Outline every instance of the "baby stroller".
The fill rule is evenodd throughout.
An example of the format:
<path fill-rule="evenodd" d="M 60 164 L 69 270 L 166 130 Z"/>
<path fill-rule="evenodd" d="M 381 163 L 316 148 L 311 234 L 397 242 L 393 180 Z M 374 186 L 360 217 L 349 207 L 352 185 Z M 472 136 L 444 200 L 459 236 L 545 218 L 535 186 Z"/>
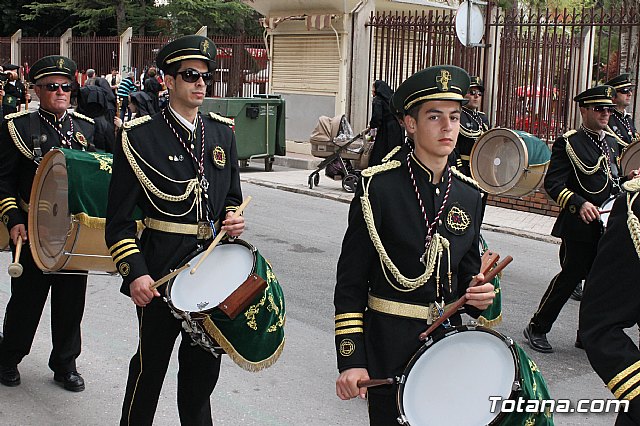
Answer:
<path fill-rule="evenodd" d="M 367 167 L 372 146 L 372 142 L 365 139 L 365 131 L 353 136 L 353 131 L 345 116 L 343 115 L 331 118 L 326 116 L 321 116 L 316 127 L 310 137 L 312 155 L 324 159 L 308 177 L 308 185 L 310 189 L 319 184 L 320 171 L 325 169 L 325 173 L 328 177 L 341 179 L 343 189 L 347 192 L 354 193 L 360 177 L 360 171 Z"/>

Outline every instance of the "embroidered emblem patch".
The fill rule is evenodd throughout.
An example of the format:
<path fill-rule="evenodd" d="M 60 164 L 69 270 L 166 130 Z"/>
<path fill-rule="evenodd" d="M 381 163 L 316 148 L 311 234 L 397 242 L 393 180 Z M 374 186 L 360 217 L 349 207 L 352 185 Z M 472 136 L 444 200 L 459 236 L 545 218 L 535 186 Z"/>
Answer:
<path fill-rule="evenodd" d="M 607 97 L 613 97 L 612 89 L 613 88 L 609 87 L 607 89 Z"/>
<path fill-rule="evenodd" d="M 58 68 L 63 69 L 64 67 L 64 59 L 60 58 L 58 62 Z"/>
<path fill-rule="evenodd" d="M 125 277 L 129 275 L 130 271 L 130 266 L 127 262 L 123 262 L 119 265 L 118 269 L 121 275 L 121 276 Z"/>
<path fill-rule="evenodd" d="M 446 221 L 445 225 L 448 230 L 455 235 L 463 235 L 471 225 L 471 216 L 461 207 L 457 204 L 452 205 L 447 214 Z"/>
<path fill-rule="evenodd" d="M 441 84 L 440 85 L 440 90 L 443 91 L 447 91 L 449 90 L 448 85 L 448 83 L 451 79 L 451 75 L 449 71 L 445 70 L 440 70 L 440 75 L 436 77 L 436 82 Z"/>
<path fill-rule="evenodd" d="M 6 214 L 2 216 L 2 221 L 4 225 L 7 225 L 9 220 L 8 214 L 7 216 Z"/>
<path fill-rule="evenodd" d="M 355 343 L 350 339 L 343 339 L 340 343 L 339 350 L 341 355 L 345 357 L 348 357 L 352 355 L 355 351 Z"/>
<path fill-rule="evenodd" d="M 88 145 L 87 139 L 86 138 L 82 133 L 78 132 L 76 132 L 75 137 L 76 139 L 82 146 L 87 147 Z"/>
<path fill-rule="evenodd" d="M 213 161 L 216 167 L 220 169 L 224 168 L 226 164 L 226 155 L 224 150 L 220 146 L 216 146 L 213 151 L 212 155 Z"/>
<path fill-rule="evenodd" d="M 208 57 L 212 56 L 209 50 L 210 44 L 209 46 L 209 41 L 205 39 L 205 40 L 202 41 L 200 47 L 201 52 Z"/>
<path fill-rule="evenodd" d="M 571 205 L 569 208 L 570 213 L 574 214 L 575 212 L 576 214 L 576 207 L 575 205 Z"/>

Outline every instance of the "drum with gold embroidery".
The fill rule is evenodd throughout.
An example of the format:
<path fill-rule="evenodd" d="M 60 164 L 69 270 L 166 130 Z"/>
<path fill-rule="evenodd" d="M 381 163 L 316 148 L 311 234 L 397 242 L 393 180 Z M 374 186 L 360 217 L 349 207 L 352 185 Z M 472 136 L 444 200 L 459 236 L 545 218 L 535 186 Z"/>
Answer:
<path fill-rule="evenodd" d="M 283 349 L 285 341 L 284 327 L 286 317 L 283 291 L 270 265 L 253 246 L 242 240 L 219 244 L 208 256 L 198 268 L 195 274 L 191 274 L 191 268 L 187 268 L 170 280 L 166 288 L 166 299 L 175 316 L 182 321 L 182 325 L 194 342 L 213 354 L 226 353 L 240 367 L 249 371 L 257 371 L 273 365 L 278 359 Z M 242 294 L 243 306 L 232 314 L 225 308 L 238 292 Z M 194 266 L 204 254 L 200 251 L 187 257 L 183 262 Z M 242 292 L 242 288 L 255 289 Z"/>
<path fill-rule="evenodd" d="M 52 272 L 67 270 L 117 272 L 108 250 L 104 238 L 107 199 L 112 167 L 112 154 L 65 149 L 55 149 L 48 152 L 42 160 L 36 172 L 32 188 L 28 216 L 28 226 L 31 252 L 38 267 L 43 271 Z"/>
<path fill-rule="evenodd" d="M 500 194 L 516 197 L 521 197 L 535 191 L 542 185 L 551 155 L 551 151 L 544 142 L 531 134 L 523 131 L 503 128 L 496 128 L 488 131 L 479 137 L 472 150 L 470 158 L 470 167 L 473 178 L 477 181 L 481 189 L 490 194 L 496 195 Z"/>

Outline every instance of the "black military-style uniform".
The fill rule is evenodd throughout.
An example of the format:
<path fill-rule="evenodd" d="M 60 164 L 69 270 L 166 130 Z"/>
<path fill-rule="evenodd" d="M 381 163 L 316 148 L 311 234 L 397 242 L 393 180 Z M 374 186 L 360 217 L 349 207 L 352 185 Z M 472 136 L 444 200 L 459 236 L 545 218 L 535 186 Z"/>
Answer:
<path fill-rule="evenodd" d="M 480 193 L 467 177 L 456 171 L 451 176 L 451 185 L 447 203 L 437 227 L 437 233 L 446 238 L 450 244 L 451 265 L 444 261 L 440 264 L 439 296 L 436 290 L 436 272 L 426 283 L 408 292 L 392 275 L 388 267 L 381 267 L 381 259 L 366 225 L 361 198 L 366 186 L 374 221 L 381 243 L 392 261 L 405 277 L 414 278 L 424 273 L 426 268 L 420 259 L 425 251 L 426 224 L 413 187 L 407 163 L 407 154 L 429 219 L 432 221 L 443 202 L 449 181 L 446 169 L 441 182 L 435 184 L 431 183 L 432 172 L 412 154 L 406 144 L 386 164 L 396 166 L 370 176 L 364 171 L 362 182 L 350 207 L 348 228 L 345 235 L 337 268 L 337 281 L 334 298 L 337 360 L 339 371 L 358 367 L 367 368 L 370 378 L 386 378 L 400 375 L 411 357 L 421 345 L 418 335 L 427 328 L 431 321 L 408 314 L 412 306 L 424 310 L 443 299 L 448 304 L 458 299 L 465 291 L 473 275 L 477 274 L 480 267 L 479 240 L 481 205 Z M 393 424 L 397 415 L 393 395 L 395 385 L 368 389 L 369 399 L 380 397 L 388 401 L 386 408 L 376 413 L 370 412 L 371 421 L 377 424 Z M 454 324 L 460 323 L 460 316 L 456 314 L 450 318 Z M 452 273 L 451 288 L 447 279 L 448 267 Z M 476 316 L 479 311 L 471 307 L 467 311 Z"/>
<path fill-rule="evenodd" d="M 126 123 L 114 155 L 113 176 L 111 181 L 107 216 L 106 241 L 112 256 L 123 278 L 122 292 L 129 296 L 129 284 L 137 278 L 148 274 L 156 281 L 175 268 L 191 253 L 211 240 L 198 240 L 196 235 L 165 232 L 147 228 L 139 239 L 136 235 L 136 222 L 131 218 L 135 208 L 139 207 L 146 218 L 177 224 L 198 224 L 199 217 L 195 191 L 182 201 L 167 201 L 141 182 L 147 179 L 162 193 L 174 195 L 188 193 L 186 181 L 193 180 L 201 181 L 195 162 L 176 136 L 180 137 L 199 161 L 201 157 L 203 129 L 204 124 L 204 173 L 209 184 L 200 204 L 211 223 L 224 220 L 227 212 L 235 210 L 242 202 L 235 137 L 226 119 L 212 115 L 199 115 L 193 132 L 180 122 L 173 111 L 169 107 L 152 117 L 146 116 Z M 190 337 L 182 330 L 181 321 L 175 318 L 166 302 L 157 297 L 143 308 L 137 307 L 140 344 L 130 363 L 128 380 L 122 413 L 121 424 L 139 425 L 152 423 L 163 381 L 177 335 L 182 335 L 179 353 L 180 370 L 178 376 L 178 407 L 182 424 L 211 424 L 210 396 L 217 381 L 221 359 L 192 344 Z M 165 285 L 157 289 L 164 294 Z M 135 163 L 140 169 L 134 172 Z"/>
<path fill-rule="evenodd" d="M 613 109 L 608 124 L 610 128 L 625 144 L 621 144 L 621 149 L 634 142 L 640 139 L 632 115 L 625 111 L 621 112 L 616 109 Z"/>
<path fill-rule="evenodd" d="M 491 127 L 485 112 L 476 111 L 462 106 L 462 112 L 460 116 L 460 130 L 456 145 L 454 152 L 456 157 L 456 164 L 458 169 L 467 176 L 471 177 L 470 160 L 471 151 L 478 138 Z"/>
<path fill-rule="evenodd" d="M 596 248 L 602 232 L 602 223 L 596 219 L 587 225 L 580 217 L 580 208 L 587 201 L 599 208 L 611 195 L 620 192 L 618 173 L 615 162 L 617 142 L 612 135 L 605 133 L 601 141 L 599 134 L 582 126 L 578 131 L 571 131 L 554 141 L 550 163 L 544 182 L 545 189 L 549 195 L 562 209 L 553 227 L 552 235 L 561 238 L 564 255 L 561 272 L 553 278 L 541 301 L 538 310 L 530 321 L 534 332 L 541 333 L 549 332 L 560 311 L 572 293 L 576 283 L 586 278 L 596 253 Z"/>
<path fill-rule="evenodd" d="M 29 249 L 25 247 L 21 252 L 20 262 L 24 268 L 21 277 L 11 279 L 11 297 L 6 308 L 4 327 L 4 339 L 0 345 L 0 365 L 6 366 L 17 365 L 29 352 L 50 288 L 51 294 L 53 348 L 49 360 L 49 367 L 57 374 L 63 374 L 77 370 L 75 362 L 81 351 L 80 324 L 83 316 L 87 277 L 79 275 L 45 275 L 35 265 Z M 61 135 L 69 140 L 73 149 L 90 149 L 93 136 L 93 120 L 76 113 L 67 113 L 59 120 L 51 113 L 41 109 L 36 112 L 29 113 L 25 111 L 7 116 L 0 130 L 0 216 L 9 230 L 19 224 L 27 225 L 26 210 L 37 165 L 35 159 L 36 151 L 42 155 L 56 147 L 69 147 L 62 139 Z M 40 151 L 34 149 L 34 136 L 39 141 Z M 16 248 L 11 244 L 13 252 Z"/>
<path fill-rule="evenodd" d="M 632 234 L 635 239 L 640 238 L 640 229 L 631 230 L 627 223 L 627 204 L 640 188 L 636 185 L 632 191 L 618 197 L 608 218 L 607 229 L 602 238 L 598 247 L 598 252 L 586 284 L 580 308 L 580 332 L 583 344 L 590 362 L 594 369 L 617 399 L 630 400 L 630 409 L 628 413 L 619 413 L 616 425 L 640 425 L 640 384 L 638 380 L 640 364 L 640 352 L 636 343 L 626 334 L 624 330 L 640 323 L 640 288 L 637 281 L 640 274 L 639 247 L 634 245 Z M 635 201 L 631 207 L 636 219 L 640 216 L 640 202 Z"/>
<path fill-rule="evenodd" d="M 2 101 L 2 109 L 5 117 L 10 114 L 18 112 L 18 107 L 20 104 L 24 104 L 25 100 L 26 93 L 26 89 L 24 85 L 21 80 L 17 80 L 12 82 L 7 82 L 4 87 L 5 95 Z"/>

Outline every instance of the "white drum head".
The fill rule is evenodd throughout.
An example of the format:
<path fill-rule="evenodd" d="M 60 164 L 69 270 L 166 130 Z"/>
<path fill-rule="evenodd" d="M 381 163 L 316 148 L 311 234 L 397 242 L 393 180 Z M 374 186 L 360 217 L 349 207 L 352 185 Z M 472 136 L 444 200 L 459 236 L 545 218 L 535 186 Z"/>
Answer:
<path fill-rule="evenodd" d="M 608 220 L 616 198 L 615 196 L 614 196 L 610 198 L 601 206 L 600 211 L 600 219 L 606 229 L 608 221 Z"/>
<path fill-rule="evenodd" d="M 190 260 L 191 267 L 186 269 L 176 276 L 170 288 L 170 294 L 171 304 L 177 309 L 184 312 L 200 312 L 209 310 L 215 307 L 223 301 L 241 285 L 253 271 L 255 255 L 250 248 L 238 243 L 233 244 L 224 244 L 217 246 L 200 266 L 195 274 L 190 274 L 192 267 L 196 265 L 202 253 Z"/>
<path fill-rule="evenodd" d="M 501 338 L 487 332 L 479 331 L 464 331 L 443 338 L 425 351 L 411 368 L 404 385 L 402 400 L 404 412 L 410 425 L 440 425 L 473 426 L 489 424 L 499 413 L 490 413 L 491 402 L 489 396 L 500 396 L 506 400 L 512 393 L 513 382 L 516 378 L 516 365 L 511 350 Z"/>

